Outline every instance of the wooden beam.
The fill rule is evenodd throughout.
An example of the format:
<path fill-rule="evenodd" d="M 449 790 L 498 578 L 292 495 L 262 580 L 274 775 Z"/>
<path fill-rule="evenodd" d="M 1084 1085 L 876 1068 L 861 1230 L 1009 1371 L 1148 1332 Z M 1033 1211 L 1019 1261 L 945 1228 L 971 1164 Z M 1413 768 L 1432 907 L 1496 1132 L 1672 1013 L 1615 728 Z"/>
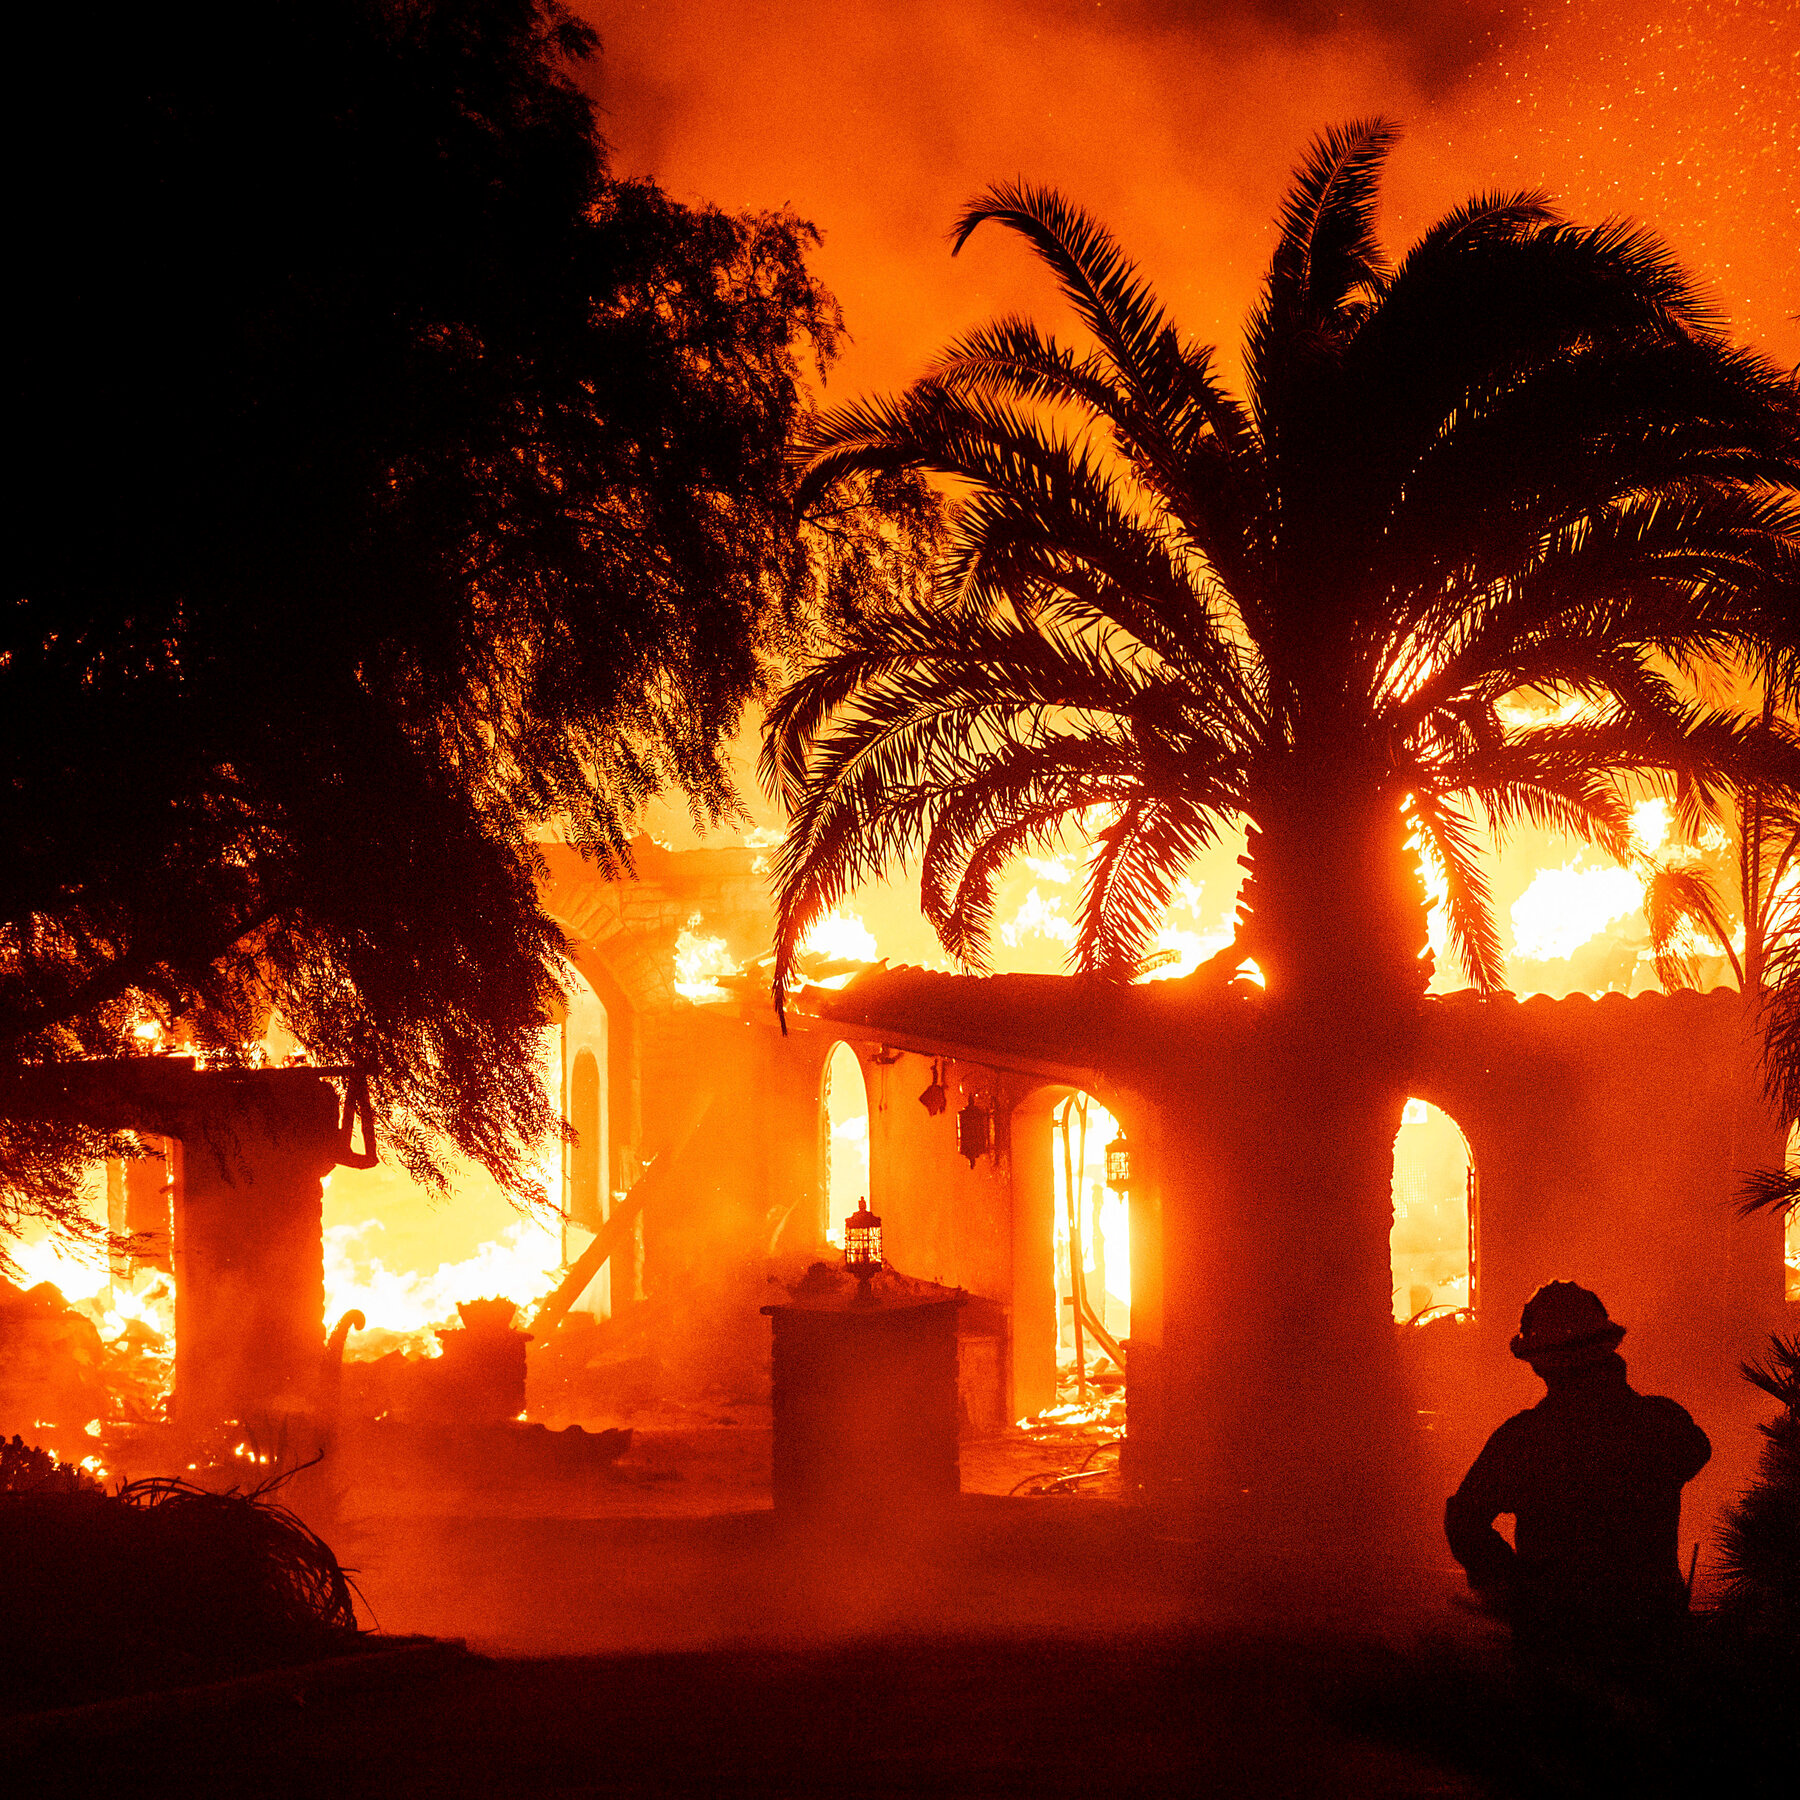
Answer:
<path fill-rule="evenodd" d="M 675 1164 L 698 1132 L 714 1102 L 709 1091 L 689 1099 L 678 1118 L 676 1131 L 628 1192 L 617 1200 L 596 1236 L 569 1269 L 555 1290 L 542 1302 L 531 1320 L 534 1333 L 552 1331 L 568 1314 L 649 1204 L 673 1182 Z"/>

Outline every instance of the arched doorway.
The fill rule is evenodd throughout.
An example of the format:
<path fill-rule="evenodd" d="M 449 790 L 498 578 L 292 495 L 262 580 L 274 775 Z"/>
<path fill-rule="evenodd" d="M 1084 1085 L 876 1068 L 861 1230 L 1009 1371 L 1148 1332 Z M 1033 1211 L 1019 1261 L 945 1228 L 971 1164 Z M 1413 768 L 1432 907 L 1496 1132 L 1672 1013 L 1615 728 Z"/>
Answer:
<path fill-rule="evenodd" d="M 843 1222 L 870 1193 L 869 1110 L 867 1087 L 858 1056 L 849 1043 L 835 1043 L 825 1066 L 821 1104 L 822 1168 L 820 1189 L 824 1205 L 823 1236 L 830 1245 L 843 1247 Z"/>
<path fill-rule="evenodd" d="M 562 1175 L 565 1262 L 575 1260 L 598 1232 L 611 1210 L 609 1071 L 609 1016 L 592 985 L 575 969 L 567 989 L 560 1050 L 560 1090 L 564 1117 L 575 1135 L 565 1148 Z M 603 1319 L 611 1316 L 616 1303 L 638 1296 L 641 1263 L 635 1242 L 610 1258 L 574 1306 Z"/>
<path fill-rule="evenodd" d="M 1156 1225 L 1143 1229 L 1154 1180 L 1146 1175 L 1144 1133 L 1135 1122 L 1122 1128 L 1117 1114 L 1072 1085 L 1050 1084 L 1028 1089 L 1014 1101 L 1007 1120 L 1013 1224 L 1009 1371 L 1010 1417 L 1023 1420 L 1059 1403 L 1059 1386 L 1074 1384 L 1073 1328 L 1062 1300 L 1070 1297 L 1068 1200 L 1071 1189 L 1080 1197 L 1081 1269 L 1093 1313 L 1104 1312 L 1121 1351 L 1134 1325 L 1130 1208 L 1137 1205 L 1140 1230 L 1136 1330 L 1154 1329 L 1160 1243 Z M 1114 1194 L 1104 1186 L 1106 1147 L 1121 1134 L 1134 1140 L 1132 1192 Z M 1083 1349 L 1090 1373 L 1113 1359 L 1083 1325 Z M 1063 1169 L 1062 1125 L 1072 1123 L 1068 1174 Z M 1085 1145 L 1079 1127 L 1084 1103 L 1087 1123 Z"/>
<path fill-rule="evenodd" d="M 1395 1145 L 1392 1191 L 1393 1219 L 1390 1241 L 1393 1317 L 1402 1324 L 1438 1312 L 1469 1310 L 1475 1305 L 1476 1184 L 1473 1161 L 1460 1128 L 1447 1113 L 1419 1098 L 1408 1098 Z"/>
<path fill-rule="evenodd" d="M 570 1157 L 570 1187 L 568 1208 L 570 1221 L 591 1232 L 597 1232 L 605 1216 L 605 1197 L 602 1178 L 605 1161 L 602 1124 L 602 1087 L 598 1061 L 591 1047 L 582 1046 L 572 1060 L 569 1084 L 569 1122 L 576 1135 Z"/>
<path fill-rule="evenodd" d="M 1130 1334 L 1130 1253 L 1128 1199 L 1107 1185 L 1106 1148 L 1121 1132 L 1117 1118 L 1090 1095 L 1077 1089 L 1061 1101 L 1052 1113 L 1051 1145 L 1053 1208 L 1052 1230 L 1058 1327 L 1057 1356 L 1059 1374 L 1078 1374 L 1078 1365 L 1093 1370 L 1105 1363 L 1117 1364 L 1116 1352 Z"/>

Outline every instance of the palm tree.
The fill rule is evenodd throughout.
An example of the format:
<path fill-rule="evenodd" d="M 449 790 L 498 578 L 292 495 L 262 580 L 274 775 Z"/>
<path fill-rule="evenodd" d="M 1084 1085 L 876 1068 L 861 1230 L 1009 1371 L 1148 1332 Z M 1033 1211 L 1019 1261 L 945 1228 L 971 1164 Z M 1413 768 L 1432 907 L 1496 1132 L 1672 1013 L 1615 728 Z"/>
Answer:
<path fill-rule="evenodd" d="M 1788 833 L 1774 878 L 1767 881 L 1762 903 L 1762 948 L 1755 987 L 1748 989 L 1755 997 L 1762 1040 L 1762 1066 L 1766 1094 L 1784 1136 L 1800 1118 L 1800 887 L 1792 871 L 1800 851 L 1800 821 L 1790 811 L 1781 821 Z M 1800 1210 L 1800 1168 L 1789 1166 L 1752 1173 L 1742 1184 L 1741 1209 L 1748 1215 L 1765 1210 L 1787 1218 Z"/>
<path fill-rule="evenodd" d="M 803 446 L 814 491 L 858 471 L 923 470 L 947 483 L 958 505 L 934 596 L 882 609 L 846 630 L 782 695 L 768 719 L 764 771 L 792 814 L 776 873 L 778 993 L 808 926 L 863 879 L 920 858 L 922 906 L 949 952 L 981 967 L 997 879 L 1013 855 L 1094 828 L 1075 961 L 1086 976 L 1129 980 L 1190 859 L 1237 826 L 1249 833 L 1235 944 L 1216 961 L 1222 977 L 1253 957 L 1267 980 L 1260 1076 L 1241 1085 L 1226 1155 L 1248 1164 L 1262 1239 L 1283 1238 L 1280 1267 L 1242 1234 L 1231 1255 L 1285 1335 L 1342 1376 L 1385 1341 L 1389 1172 L 1415 1004 L 1430 977 L 1415 841 L 1444 873 L 1452 944 L 1479 988 L 1502 985 L 1502 955 L 1479 859 L 1483 832 L 1530 821 L 1626 851 L 1622 776 L 1668 781 L 1706 802 L 1730 775 L 1791 786 L 1796 752 L 1786 735 L 1687 698 L 1679 672 L 1723 646 L 1782 634 L 1800 587 L 1799 410 L 1773 370 L 1726 341 L 1694 289 L 1651 235 L 1621 224 L 1575 228 L 1531 193 L 1478 197 L 1445 216 L 1392 265 L 1373 234 L 1378 177 L 1397 133 L 1379 120 L 1322 135 L 1297 173 L 1244 350 L 1245 394 L 1229 391 L 1215 351 L 1185 338 L 1107 231 L 1058 193 L 1015 183 L 990 189 L 959 221 L 956 248 L 989 219 L 1017 231 L 1050 268 L 1092 342 L 1071 348 L 1014 316 L 969 333 L 908 391 L 824 414 Z M 1522 724 L 1510 704 L 1523 694 L 1567 701 L 1556 723 Z"/>
<path fill-rule="evenodd" d="M 1706 862 L 1691 846 L 1678 846 L 1673 854 L 1643 858 L 1645 910 L 1657 978 L 1669 992 L 1700 987 L 1702 954 L 1717 954 L 1729 969 L 1761 1036 L 1762 1106 L 1744 1094 L 1733 1132 L 1734 1147 L 1768 1146 L 1771 1129 L 1785 1138 L 1800 1116 L 1800 810 L 1791 796 L 1753 783 L 1736 788 L 1721 821 L 1727 828 L 1724 847 L 1735 862 L 1735 916 Z M 1800 673 L 1787 661 L 1770 659 L 1751 670 L 1751 696 L 1767 725 L 1779 718 L 1792 730 L 1800 697 Z M 1740 1184 L 1740 1209 L 1747 1216 L 1766 1211 L 1788 1216 L 1800 1208 L 1800 1168 L 1783 1166 L 1751 1171 Z"/>

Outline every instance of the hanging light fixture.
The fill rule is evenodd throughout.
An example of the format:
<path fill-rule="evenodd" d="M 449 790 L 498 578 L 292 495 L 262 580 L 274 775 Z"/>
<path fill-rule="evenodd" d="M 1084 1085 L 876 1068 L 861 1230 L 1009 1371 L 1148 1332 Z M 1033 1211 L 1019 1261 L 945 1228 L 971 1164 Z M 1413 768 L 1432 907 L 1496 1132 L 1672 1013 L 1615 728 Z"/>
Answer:
<path fill-rule="evenodd" d="M 844 1220 L 844 1269 L 864 1285 L 883 1268 L 882 1249 L 882 1220 L 868 1209 L 866 1198 L 859 1198 L 858 1210 Z"/>
<path fill-rule="evenodd" d="M 982 1107 L 972 1097 L 957 1116 L 957 1144 L 959 1153 L 965 1157 L 972 1169 L 979 1156 L 991 1153 L 991 1113 Z"/>
<path fill-rule="evenodd" d="M 1131 1155 L 1129 1143 L 1122 1131 L 1106 1146 L 1105 1158 L 1107 1187 L 1123 1195 L 1129 1188 L 1131 1181 Z"/>
<path fill-rule="evenodd" d="M 943 1082 L 941 1062 L 933 1062 L 933 1081 L 919 1096 L 919 1102 L 931 1117 L 937 1117 L 947 1109 L 949 1095 Z"/>

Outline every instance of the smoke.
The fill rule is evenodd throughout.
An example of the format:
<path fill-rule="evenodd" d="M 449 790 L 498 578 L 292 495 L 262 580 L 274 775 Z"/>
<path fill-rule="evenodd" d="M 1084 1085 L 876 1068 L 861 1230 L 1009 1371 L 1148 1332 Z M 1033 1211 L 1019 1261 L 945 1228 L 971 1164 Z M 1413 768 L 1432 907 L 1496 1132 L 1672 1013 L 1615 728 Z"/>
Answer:
<path fill-rule="evenodd" d="M 1094 5 L 862 0 L 838 6 L 675 3 L 648 10 L 592 9 L 604 40 L 603 119 L 621 171 L 652 174 L 678 195 L 735 207 L 793 206 L 826 234 L 817 267 L 843 303 L 855 343 L 830 385 L 845 394 L 907 381 L 953 332 L 997 311 L 1021 306 L 1048 317 L 1056 301 L 1019 247 L 986 233 L 952 264 L 946 234 L 961 207 L 990 182 L 1020 174 L 1059 185 L 1105 219 L 1149 270 L 1191 330 L 1233 341 L 1266 259 L 1274 200 L 1307 139 L 1322 123 L 1378 109 L 1415 117 L 1475 65 L 1466 8 L 1365 0 L 1334 20 L 1309 0 L 1207 0 L 1204 4 Z"/>
<path fill-rule="evenodd" d="M 1473 189 L 1543 186 L 1579 217 L 1622 211 L 1654 222 L 1726 302 L 1735 326 L 1788 363 L 1800 356 L 1800 331 L 1791 322 L 1798 128 L 1788 87 L 1797 29 L 1785 0 L 1752 0 L 1715 14 L 1672 0 L 1570 0 L 1534 7 L 1496 0 L 1057 0 L 668 0 L 653 9 L 588 4 L 604 45 L 599 94 L 618 169 L 653 175 L 679 196 L 739 208 L 792 206 L 826 234 L 817 267 L 842 301 L 855 342 L 831 381 L 832 397 L 904 384 L 953 333 L 998 311 L 1022 307 L 1061 327 L 1061 307 L 1023 249 L 998 232 L 982 234 L 952 263 L 946 236 L 961 206 L 991 182 L 1020 175 L 1059 186 L 1106 221 L 1153 279 L 1186 329 L 1231 351 L 1264 271 L 1275 209 L 1291 168 L 1320 126 L 1379 111 L 1409 130 L 1387 178 L 1385 233 L 1396 247 Z"/>
<path fill-rule="evenodd" d="M 1358 37 L 1375 39 L 1423 92 L 1437 92 L 1454 85 L 1494 48 L 1508 24 L 1508 11 L 1499 0 L 1260 0 L 1125 0 L 1125 4 L 1095 4 L 1093 0 L 1057 0 L 1028 9 L 1035 17 L 1055 19 L 1070 27 L 1101 28 L 1115 35 L 1161 40 L 1236 36 L 1281 43 L 1302 52 L 1324 40 Z M 1027 7 L 1015 4 L 1010 11 L 1024 15 Z M 1515 23 L 1520 8 L 1510 8 Z"/>

